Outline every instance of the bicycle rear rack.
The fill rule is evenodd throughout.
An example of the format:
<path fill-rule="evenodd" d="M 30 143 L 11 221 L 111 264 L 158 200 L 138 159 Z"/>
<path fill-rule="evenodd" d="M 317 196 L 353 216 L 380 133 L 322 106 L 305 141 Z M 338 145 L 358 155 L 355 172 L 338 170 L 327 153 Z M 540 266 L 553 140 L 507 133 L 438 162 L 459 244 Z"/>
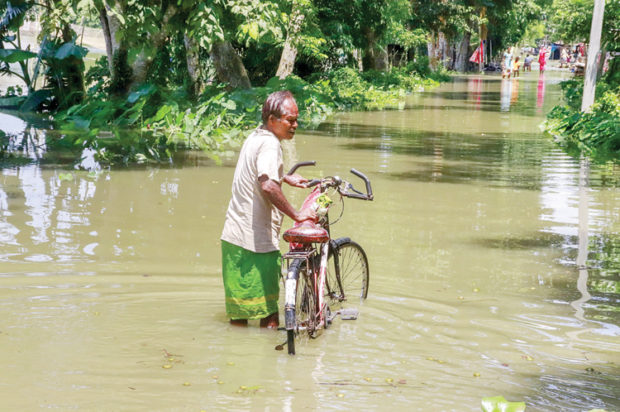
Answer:
<path fill-rule="evenodd" d="M 316 249 L 310 249 L 306 250 L 302 250 L 296 251 L 297 250 L 290 251 L 282 255 L 281 273 L 285 278 L 290 266 L 291 262 L 297 259 L 304 259 L 306 262 L 306 268 L 310 268 L 310 260 L 316 253 Z M 286 263 L 286 272 L 285 270 L 285 261 Z"/>

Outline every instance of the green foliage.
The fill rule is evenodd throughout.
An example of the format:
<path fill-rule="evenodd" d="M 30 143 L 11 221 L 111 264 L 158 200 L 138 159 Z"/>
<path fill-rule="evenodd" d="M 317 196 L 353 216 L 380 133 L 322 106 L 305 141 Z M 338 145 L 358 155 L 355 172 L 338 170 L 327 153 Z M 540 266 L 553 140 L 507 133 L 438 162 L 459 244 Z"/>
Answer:
<path fill-rule="evenodd" d="M 24 61 L 32 58 L 37 56 L 36 54 L 29 51 L 16 49 L 0 49 L 0 61 L 4 63 L 14 63 Z"/>
<path fill-rule="evenodd" d="M 6 35 L 7 31 L 15 31 L 19 29 L 23 23 L 28 11 L 36 4 L 32 1 L 14 0 L 10 1 L 6 0 L 0 0 L 0 41 L 7 41 L 1 37 Z"/>
<path fill-rule="evenodd" d="M 487 2 L 487 16 L 489 31 L 489 38 L 492 42 L 493 48 L 495 54 L 501 53 L 507 46 L 512 46 L 518 43 L 527 33 L 528 28 L 534 23 L 544 20 L 552 0 L 515 0 L 509 1 Z"/>
<path fill-rule="evenodd" d="M 523 36 L 520 41 L 522 45 L 533 46 L 539 44 L 543 40 L 545 36 L 546 28 L 545 23 L 541 21 L 537 21 L 528 25 Z"/>
<path fill-rule="evenodd" d="M 412 70 L 413 64 L 404 68 L 395 68 L 388 72 L 380 71 L 368 71 L 363 73 L 362 77 L 376 87 L 380 87 L 383 89 L 398 88 L 409 92 L 422 90 L 426 87 L 438 86 L 438 82 L 430 78 L 421 78 L 413 68 Z"/>
<path fill-rule="evenodd" d="M 386 108 L 398 108 L 404 106 L 404 90 L 395 88 L 386 83 L 387 87 L 377 87 L 371 83 L 367 82 L 358 72 L 350 68 L 343 68 L 335 71 L 330 74 L 330 78 L 331 86 L 334 91 L 333 97 L 335 102 L 342 107 L 349 109 L 376 110 Z M 371 78 L 372 74 L 368 76 Z"/>
<path fill-rule="evenodd" d="M 19 46 L 19 31 L 28 10 L 40 12 L 42 25 L 40 53 L 36 54 L 20 46 L 9 50 L 0 45 L 0 71 L 9 69 L 8 63 L 20 63 L 20 74 L 28 86 L 29 97 L 21 106 L 24 110 L 41 110 L 49 112 L 61 134 L 53 139 L 56 146 L 78 151 L 86 147 L 95 150 L 100 159 L 111 162 L 125 162 L 149 159 L 163 160 L 171 148 L 201 148 L 217 155 L 238 143 L 260 120 L 260 106 L 272 90 L 290 89 L 297 98 L 305 128 L 317 125 L 335 110 L 369 110 L 403 107 L 405 93 L 435 84 L 446 74 L 428 72 L 428 61 L 418 55 L 417 63 L 387 72 L 360 73 L 350 68 L 366 47 L 396 44 L 406 51 L 422 47 L 433 18 L 451 17 L 442 27 L 451 34 L 476 22 L 474 6 L 466 2 L 435 2 L 424 9 L 430 14 L 419 20 L 414 14 L 413 3 L 406 0 L 211 0 L 148 1 L 52 0 L 37 4 L 21 0 L 0 0 L 0 40 L 13 42 Z M 121 26 L 113 37 L 118 46 L 109 63 L 106 58 L 99 59 L 84 77 L 83 59 L 86 51 L 78 45 L 71 24 L 84 23 L 92 26 L 100 12 Z M 217 82 L 212 47 L 215 42 L 230 42 L 241 58 L 254 84 L 266 84 L 249 90 L 224 91 Z M 293 75 L 281 80 L 274 78 L 284 42 L 288 35 L 298 50 L 297 72 L 303 72 L 307 81 Z M 45 81 L 42 90 L 32 90 L 41 64 Z M 33 68 L 27 65 L 36 61 L 34 79 L 28 77 Z M 432 12 L 438 6 L 444 14 Z"/>
<path fill-rule="evenodd" d="M 87 52 L 85 48 L 75 44 L 75 39 L 64 43 L 60 41 L 49 41 L 42 44 L 41 58 L 45 65 L 46 87 L 33 93 L 29 97 L 30 102 L 37 101 L 37 104 L 30 103 L 26 106 L 22 106 L 22 110 L 28 111 L 43 106 L 43 109 L 52 111 L 69 107 L 80 102 L 84 96 L 83 74 L 85 69 L 83 58 Z"/>
<path fill-rule="evenodd" d="M 567 42 L 580 42 L 585 41 L 589 38 L 594 4 L 594 0 L 554 0 L 550 20 L 554 40 L 559 40 Z M 617 43 L 619 26 L 620 4 L 617 0 L 606 0 L 603 24 L 601 35 L 601 44 L 603 48 L 615 38 Z"/>
<path fill-rule="evenodd" d="M 102 99 L 107 98 L 111 90 L 110 81 L 110 74 L 106 56 L 100 56 L 85 74 L 85 83 L 88 87 L 87 94 L 89 98 L 98 99 Z"/>
<path fill-rule="evenodd" d="M 574 81 L 563 83 L 563 89 L 567 105 L 556 106 L 549 114 L 543 126 L 546 132 L 553 136 L 557 143 L 573 156 L 586 155 L 596 162 L 603 163 L 609 161 L 620 164 L 620 86 L 613 87 L 601 81 L 597 90 L 597 97 L 590 113 L 581 113 L 580 108 L 583 85 Z"/>
<path fill-rule="evenodd" d="M 435 85 L 433 81 L 425 80 L 404 70 L 395 70 L 390 73 L 374 72 L 362 75 L 356 71 L 348 68 L 343 68 L 315 78 L 312 83 L 292 75 L 283 80 L 276 77 L 270 79 L 264 87 L 227 91 L 220 85 L 209 86 L 200 97 L 196 104 L 191 104 L 182 93 L 161 88 L 149 83 L 138 86 L 127 98 L 99 99 L 93 97 L 99 93 L 99 87 L 89 89 L 93 95 L 84 102 L 59 113 L 54 120 L 62 134 L 51 143 L 53 147 L 79 151 L 86 147 L 95 150 L 98 161 L 110 163 L 120 163 L 169 160 L 171 151 L 181 149 L 197 149 L 205 151 L 216 160 L 241 143 L 251 130 L 261 123 L 261 107 L 268 94 L 277 90 L 290 90 L 296 98 L 300 111 L 300 124 L 307 128 L 315 127 L 336 110 L 370 110 L 403 107 L 405 92 L 417 89 L 422 85 Z M 104 71 L 104 66 L 93 70 Z"/>
<path fill-rule="evenodd" d="M 28 65 L 28 61 L 33 55 L 28 48 L 24 49 L 22 47 L 19 29 L 23 23 L 29 10 L 33 7 L 34 3 L 29 1 L 17 0 L 10 1 L 4 0 L 0 0 L 0 75 L 15 76 L 19 78 L 30 88 L 31 84 L 30 71 Z M 10 66 L 11 63 L 18 63 L 16 68 Z M 6 45 L 12 46 L 7 49 Z"/>

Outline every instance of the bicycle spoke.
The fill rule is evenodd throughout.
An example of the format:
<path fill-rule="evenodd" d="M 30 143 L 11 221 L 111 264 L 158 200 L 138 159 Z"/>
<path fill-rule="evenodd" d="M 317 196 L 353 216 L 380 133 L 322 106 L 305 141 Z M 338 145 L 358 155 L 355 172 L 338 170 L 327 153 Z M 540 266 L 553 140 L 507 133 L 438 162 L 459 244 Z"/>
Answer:
<path fill-rule="evenodd" d="M 337 248 L 339 271 L 339 280 L 336 274 L 335 261 L 334 257 L 330 258 L 330 264 L 328 270 L 328 277 L 329 289 L 327 297 L 334 303 L 345 303 L 349 306 L 358 304 L 360 300 L 365 299 L 367 295 L 369 271 L 366 257 L 361 247 L 354 242 L 346 242 Z"/>

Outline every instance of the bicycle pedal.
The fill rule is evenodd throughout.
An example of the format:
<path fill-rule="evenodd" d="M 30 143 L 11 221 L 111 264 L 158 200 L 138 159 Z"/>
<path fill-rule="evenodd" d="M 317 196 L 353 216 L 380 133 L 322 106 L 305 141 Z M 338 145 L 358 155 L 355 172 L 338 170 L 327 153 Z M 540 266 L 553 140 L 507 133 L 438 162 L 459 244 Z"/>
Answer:
<path fill-rule="evenodd" d="M 337 313 L 339 313 L 342 320 L 355 320 L 357 319 L 359 314 L 359 310 L 352 308 L 348 308 L 346 309 L 342 309 Z"/>

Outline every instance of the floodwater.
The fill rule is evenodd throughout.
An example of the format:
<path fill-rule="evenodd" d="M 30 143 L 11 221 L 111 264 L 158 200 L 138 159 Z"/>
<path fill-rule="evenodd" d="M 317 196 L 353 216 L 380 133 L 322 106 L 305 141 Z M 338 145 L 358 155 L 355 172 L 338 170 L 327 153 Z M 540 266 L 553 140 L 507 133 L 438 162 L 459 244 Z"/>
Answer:
<path fill-rule="evenodd" d="M 538 126 L 559 97 L 558 74 L 529 73 L 517 81 L 501 81 L 497 76 L 467 76 L 412 97 L 406 110 L 337 115 L 314 131 L 300 131 L 285 151 L 288 161 L 317 160 L 317 167 L 303 170 L 310 177 L 335 174 L 357 181 L 348 171 L 353 166 L 372 178 L 375 202 L 347 200 L 342 220 L 333 226 L 333 236 L 350 236 L 365 248 L 371 265 L 370 292 L 357 320 L 337 320 L 319 338 L 301 343 L 294 358 L 273 348 L 285 340 L 285 332 L 228 326 L 221 280 L 219 238 L 230 192 L 234 158 L 217 167 L 200 154 L 191 154 L 173 167 L 143 167 L 92 172 L 32 164 L 1 169 L 0 182 L 0 410 L 269 410 L 478 411 L 483 397 L 501 395 L 510 401 L 524 401 L 531 411 L 620 410 L 620 322 L 618 298 L 620 211 L 619 170 L 583 165 L 565 155 L 540 133 Z M 290 189 L 286 193 L 299 206 L 304 190 Z"/>

